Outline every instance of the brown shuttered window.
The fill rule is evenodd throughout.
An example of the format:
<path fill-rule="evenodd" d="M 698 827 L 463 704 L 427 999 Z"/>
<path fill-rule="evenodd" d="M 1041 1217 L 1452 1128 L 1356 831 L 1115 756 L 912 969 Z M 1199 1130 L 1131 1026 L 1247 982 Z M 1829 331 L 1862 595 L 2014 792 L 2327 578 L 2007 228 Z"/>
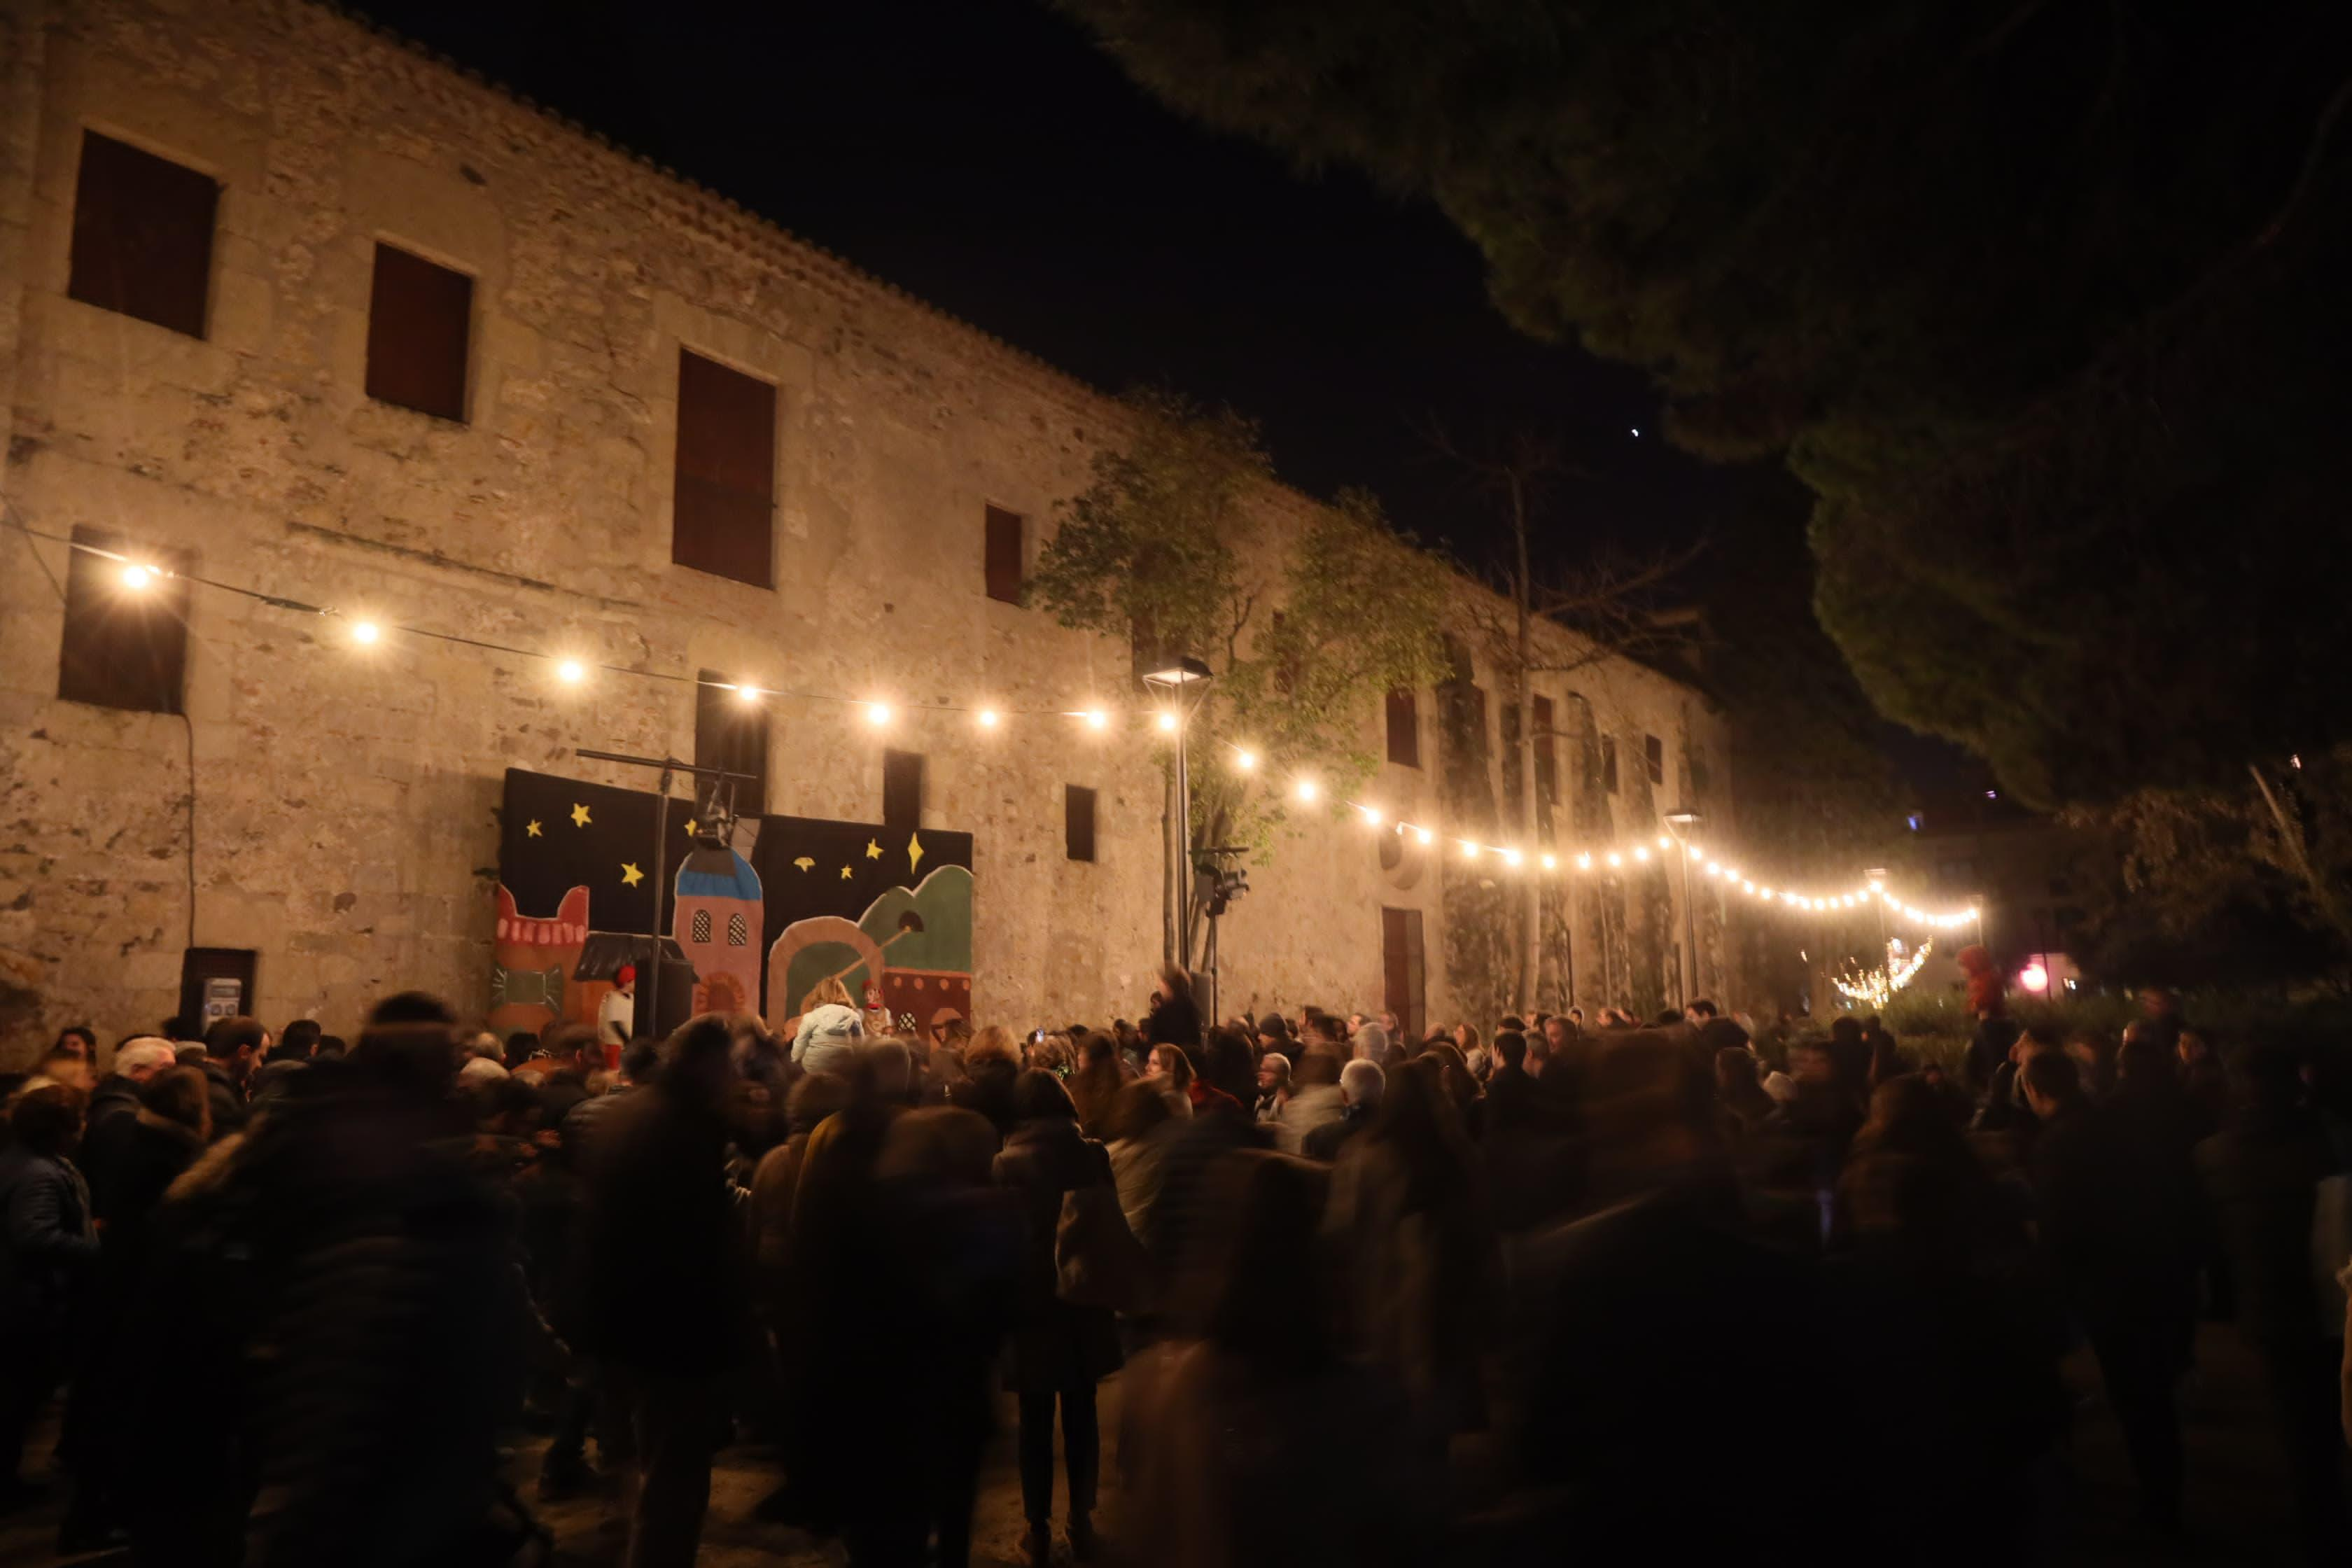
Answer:
<path fill-rule="evenodd" d="M 682 350 L 679 365 L 672 560 L 677 563 L 761 587 L 772 585 L 772 540 L 775 454 L 776 395 L 772 385 Z"/>
<path fill-rule="evenodd" d="M 744 702 L 728 677 L 709 669 L 698 671 L 694 762 L 698 767 L 719 769 L 751 775 L 748 780 L 734 780 L 732 804 L 738 816 L 759 816 L 765 812 L 764 784 L 770 737 L 770 714 L 765 701 Z M 710 799 L 713 781 L 698 780 L 697 799 Z"/>
<path fill-rule="evenodd" d="M 1386 697 L 1386 756 L 1390 763 L 1412 767 L 1420 766 L 1417 699 L 1412 691 L 1391 691 Z"/>
<path fill-rule="evenodd" d="M 1620 788 L 1616 739 L 1612 736 L 1603 736 L 1601 741 L 1602 784 L 1604 791 L 1611 794 L 1617 794 Z"/>
<path fill-rule="evenodd" d="M 885 826 L 911 828 L 919 827 L 923 792 L 925 757 L 920 753 L 886 749 L 883 757 L 883 823 Z"/>
<path fill-rule="evenodd" d="M 1654 735 L 1644 735 L 1644 762 L 1649 783 L 1654 785 L 1662 785 L 1664 781 L 1664 756 L 1662 739 Z"/>
<path fill-rule="evenodd" d="M 1094 789 L 1076 785 L 1066 785 L 1066 853 L 1068 860 L 1090 862 L 1096 860 L 1096 813 L 1097 793 Z"/>
<path fill-rule="evenodd" d="M 68 288 L 70 298 L 202 339 L 205 332 L 213 236 L 220 186 L 211 176 L 92 132 L 85 132 L 76 193 Z"/>
<path fill-rule="evenodd" d="M 365 389 L 370 397 L 460 423 L 465 422 L 468 340 L 473 279 L 467 276 L 382 242 L 376 246 L 369 326 Z"/>
<path fill-rule="evenodd" d="M 126 563 L 77 548 L 68 562 L 58 696 L 63 700 L 123 710 L 176 714 L 183 712 L 189 584 L 184 575 L 155 575 L 136 590 L 124 583 Z M 77 525 L 73 531 L 74 542 L 116 552 L 175 574 L 193 570 L 193 558 L 183 553 L 145 550 L 110 533 Z"/>
<path fill-rule="evenodd" d="M 1020 604 L 1024 577 L 1024 520 L 1022 515 L 992 505 L 985 509 L 984 571 L 987 597 L 1009 604 Z"/>

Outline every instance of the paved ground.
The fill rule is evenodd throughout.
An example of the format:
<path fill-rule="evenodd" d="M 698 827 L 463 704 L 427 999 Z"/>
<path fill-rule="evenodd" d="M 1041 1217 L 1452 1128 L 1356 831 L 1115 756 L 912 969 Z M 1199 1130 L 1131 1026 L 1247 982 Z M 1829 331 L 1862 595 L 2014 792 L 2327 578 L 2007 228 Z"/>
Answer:
<path fill-rule="evenodd" d="M 2294 1563 L 2283 1460 L 2268 1428 L 2252 1360 L 2228 1330 L 2208 1328 L 2200 1339 L 2198 1377 L 2191 1387 L 2187 1425 L 2189 1539 L 2179 1543 L 2154 1541 L 2134 1529 L 2131 1485 L 2116 1426 L 2095 1395 L 2095 1374 L 2081 1361 L 2069 1367 L 2070 1378 L 2084 1396 L 2063 1483 L 2063 1562 L 2085 1564 L 2207 1563 L 2262 1568 Z M 721 1457 L 700 1562 L 711 1568 L 834 1564 L 845 1560 L 838 1545 L 754 1519 L 754 1507 L 774 1484 L 775 1471 L 761 1450 L 739 1447 Z M 1024 1529 L 1009 1428 L 989 1450 L 975 1531 L 973 1561 L 982 1568 L 1018 1568 Z M 543 1509 L 558 1540 L 557 1563 L 567 1568 L 604 1568 L 619 1563 L 625 1532 L 606 1504 L 585 1499 Z M 55 1504 L 0 1519 L 0 1564 L 5 1568 L 54 1563 Z M 1118 1389 L 1116 1378 L 1103 1389 L 1102 1425 L 1107 1436 L 1100 1526 L 1115 1539 L 1118 1519 L 1117 1467 L 1109 1448 L 1118 1427 Z M 1920 1515 L 1923 1529 L 1945 1508 L 1983 1505 L 1983 1500 L 1949 1500 L 1922 1477 Z M 518 1458 L 517 1471 L 526 1496 L 538 1468 L 536 1442 Z M 30 1458 L 35 1470 L 46 1460 L 46 1439 Z"/>

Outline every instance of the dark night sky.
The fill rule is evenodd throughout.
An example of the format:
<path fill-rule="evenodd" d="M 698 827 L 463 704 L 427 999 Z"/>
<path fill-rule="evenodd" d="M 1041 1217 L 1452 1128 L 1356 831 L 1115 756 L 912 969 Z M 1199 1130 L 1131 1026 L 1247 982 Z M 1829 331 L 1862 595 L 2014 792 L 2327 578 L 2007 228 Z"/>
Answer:
<path fill-rule="evenodd" d="M 715 187 L 850 261 L 1108 390 L 1159 381 L 1260 418 L 1281 476 L 1315 495 L 1358 484 L 1379 493 L 1397 522 L 1476 562 L 1493 549 L 1478 504 L 1414 432 L 1433 416 L 1464 442 L 1527 429 L 1561 439 L 1590 473 L 1559 495 L 1552 551 L 1572 557 L 1597 542 L 1635 551 L 1689 540 L 1734 509 L 1732 479 L 1668 447 L 1650 428 L 1657 405 L 1638 373 L 1517 335 L 1486 300 L 1478 256 L 1431 207 L 1391 199 L 1349 172 L 1303 178 L 1258 146 L 1211 134 L 1148 100 L 1075 27 L 1029 0 L 894 0 L 755 5 L 690 0 L 654 8 L 632 0 L 360 0 L 380 21 Z"/>

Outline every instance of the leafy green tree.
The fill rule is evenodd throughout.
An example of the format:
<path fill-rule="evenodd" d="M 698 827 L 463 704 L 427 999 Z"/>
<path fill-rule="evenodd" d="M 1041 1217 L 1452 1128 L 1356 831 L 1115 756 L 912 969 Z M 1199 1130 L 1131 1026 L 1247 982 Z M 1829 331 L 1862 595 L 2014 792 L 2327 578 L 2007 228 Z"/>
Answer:
<path fill-rule="evenodd" d="M 1495 300 L 1526 329 L 1648 368 L 1668 395 L 1675 437 L 1713 456 L 1782 455 L 1811 490 L 1821 620 L 1882 712 L 1979 752 L 2014 795 L 2046 806 L 2111 801 L 2140 786 L 2242 788 L 2248 769 L 2352 739 L 2352 711 L 2331 683 L 2352 652 L 2352 621 L 2332 604 L 2352 559 L 2340 499 L 2352 489 L 2341 374 L 2352 332 L 2352 7 L 2265 0 L 2227 6 L 2087 6 L 2041 0 L 1793 0 L 1766 5 L 1682 0 L 1598 6 L 1559 1 L 1062 0 L 1142 82 L 1175 104 L 1315 162 L 1347 161 L 1436 203 L 1486 255 Z"/>
<path fill-rule="evenodd" d="M 1255 425 L 1228 409 L 1206 409 L 1165 391 L 1130 393 L 1129 438 L 1095 457 L 1089 486 L 1063 503 L 1026 591 L 1065 626 L 1129 638 L 1139 675 L 1181 656 L 1200 658 L 1213 672 L 1187 726 L 1191 849 L 1237 845 L 1266 858 L 1299 812 L 1324 817 L 1377 771 L 1378 758 L 1364 743 L 1384 693 L 1433 684 L 1445 669 L 1440 629 L 1449 573 L 1390 529 L 1370 497 L 1351 491 L 1310 510 L 1296 528 L 1270 522 L 1274 477 Z M 1182 915 L 1179 952 L 1189 963 L 1202 916 L 1200 898 Z M 1294 777 L 1314 782 L 1318 799 L 1302 804 L 1288 790 Z M 1243 750 L 1255 760 L 1247 772 L 1234 765 Z"/>

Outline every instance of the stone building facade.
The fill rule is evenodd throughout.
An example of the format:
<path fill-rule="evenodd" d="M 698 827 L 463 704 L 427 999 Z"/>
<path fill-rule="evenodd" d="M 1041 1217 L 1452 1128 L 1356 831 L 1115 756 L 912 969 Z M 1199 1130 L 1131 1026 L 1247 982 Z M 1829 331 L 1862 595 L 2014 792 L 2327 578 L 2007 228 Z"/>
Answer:
<path fill-rule="evenodd" d="M 1160 770 L 1148 735 L 1034 718 L 989 731 L 922 704 L 1137 710 L 1126 650 L 985 592 L 988 510 L 1019 516 L 1026 558 L 1122 419 L 1116 402 L 669 174 L 333 10 L 298 0 L 0 0 L 0 419 L 6 436 L 0 580 L 0 1058 L 19 1062 L 58 1025 L 87 1018 L 111 1038 L 179 1010 L 188 948 L 251 951 L 255 1010 L 273 1023 L 307 1014 L 346 1034 L 371 997 L 415 985 L 476 1003 L 488 984 L 501 776 L 515 766 L 642 788 L 644 779 L 572 752 L 693 754 L 694 687 L 627 676 L 719 670 L 786 692 L 884 696 L 903 710 L 887 738 L 840 700 L 771 698 L 769 810 L 876 820 L 884 743 L 925 755 L 922 820 L 974 835 L 978 1011 L 1010 1022 L 1134 1015 L 1159 954 Z M 1386 909 L 1423 921 L 1426 1019 L 1446 1021 L 1458 1005 L 1441 936 L 1448 899 L 1483 879 L 1337 821 L 1285 841 L 1223 926 L 1223 1008 L 1382 1005 Z M 1675 803 L 1729 817 L 1720 727 L 1693 689 L 1655 670 L 1610 661 L 1538 684 L 1564 717 L 1558 850 L 1650 837 Z M 772 587 L 676 563 L 672 536 L 682 353 L 773 388 Z M 154 156 L 217 187 L 192 323 L 167 326 L 75 279 L 91 149 Z M 68 700 L 77 528 L 285 605 L 178 580 L 188 633 L 175 713 Z M 371 314 L 382 245 L 468 280 L 460 400 L 449 418 L 370 395 Z M 1563 878 L 1554 993 L 1658 992 L 1684 923 L 1668 878 L 1632 897 Z M 1423 766 L 1388 765 L 1378 786 L 1398 814 L 1441 809 L 1441 695 L 1422 694 Z M 359 647 L 350 622 L 285 606 L 320 605 L 583 661 L 592 678 L 566 686 L 544 660 L 393 633 Z M 1097 791 L 1097 858 L 1066 858 L 1064 788 Z M 1698 910 L 1701 986 L 1719 987 L 1719 910 Z M 1446 753 L 1499 799 L 1498 745 Z M 1295 527 L 1309 503 L 1285 491 L 1263 498 L 1269 527 Z M 1465 674 L 1491 693 L 1501 684 L 1474 648 Z"/>

